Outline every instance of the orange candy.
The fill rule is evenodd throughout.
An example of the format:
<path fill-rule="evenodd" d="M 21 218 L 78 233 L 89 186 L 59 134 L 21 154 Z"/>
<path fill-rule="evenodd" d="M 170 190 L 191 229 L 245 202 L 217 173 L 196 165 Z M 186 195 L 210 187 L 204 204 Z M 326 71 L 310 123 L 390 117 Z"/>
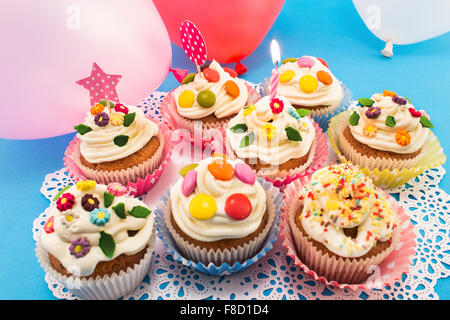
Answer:
<path fill-rule="evenodd" d="M 318 74 L 316 74 L 319 81 L 326 85 L 328 85 L 332 84 L 333 80 L 330 74 L 324 71 L 321 70 L 316 73 Z"/>
<path fill-rule="evenodd" d="M 234 170 L 233 166 L 224 159 L 223 158 L 219 158 L 212 161 L 208 166 L 208 170 L 213 176 L 216 179 L 224 181 L 228 181 L 232 179 L 234 176 Z"/>
<path fill-rule="evenodd" d="M 103 112 L 103 111 L 105 107 L 103 104 L 99 103 L 97 104 L 93 107 L 90 110 L 90 111 L 92 115 L 97 115 L 98 113 Z"/>
<path fill-rule="evenodd" d="M 240 90 L 238 86 L 234 81 L 230 80 L 229 80 L 225 82 L 225 88 L 227 93 L 234 98 L 238 97 L 240 93 Z"/>
<path fill-rule="evenodd" d="M 386 96 L 395 97 L 393 96 L 397 95 L 395 92 L 387 90 L 383 90 L 383 95 Z"/>

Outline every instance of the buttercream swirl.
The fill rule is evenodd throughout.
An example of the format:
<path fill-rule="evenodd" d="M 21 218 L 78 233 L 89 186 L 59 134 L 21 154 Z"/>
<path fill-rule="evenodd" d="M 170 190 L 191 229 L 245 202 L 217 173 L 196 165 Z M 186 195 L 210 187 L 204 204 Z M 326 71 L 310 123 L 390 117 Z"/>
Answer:
<path fill-rule="evenodd" d="M 80 151 L 84 158 L 91 163 L 99 163 L 117 160 L 124 158 L 136 152 L 145 146 L 152 137 L 157 135 L 158 131 L 158 126 L 152 121 L 145 117 L 144 113 L 140 108 L 133 106 L 128 106 L 128 114 L 136 113 L 134 121 L 127 127 L 122 125 L 116 126 L 110 122 L 105 126 L 98 126 L 95 121 L 95 116 L 88 112 L 83 124 L 89 126 L 92 130 L 82 135 L 78 133 L 77 137 L 81 140 Z M 121 135 L 128 136 L 128 142 L 123 146 L 119 146 L 114 143 L 114 138 Z M 114 109 L 105 108 L 104 111 L 111 119 L 111 114 L 115 112 Z"/>
<path fill-rule="evenodd" d="M 379 115 L 376 117 L 368 117 L 366 113 L 369 112 L 368 107 L 356 106 L 356 111 L 360 117 L 357 125 L 349 126 L 353 137 L 360 142 L 375 149 L 394 152 L 400 154 L 407 154 L 416 152 L 424 145 L 431 130 L 421 125 L 420 121 L 420 117 L 414 117 L 408 109 L 414 107 L 410 102 L 405 99 L 406 104 L 401 105 L 393 101 L 393 97 L 380 94 L 374 94 L 371 98 L 374 102 L 370 110 L 379 110 Z M 394 126 L 387 126 L 386 121 L 387 117 L 393 117 L 395 124 Z M 398 143 L 398 136 L 399 132 L 409 137 L 402 142 Z"/>
<path fill-rule="evenodd" d="M 280 82 L 277 89 L 278 94 L 284 96 L 294 105 L 306 106 L 310 107 L 322 105 L 328 106 L 332 106 L 332 109 L 337 108 L 343 98 L 344 94 L 342 87 L 339 81 L 324 64 L 319 61 L 316 57 L 308 56 L 303 56 L 313 60 L 315 64 L 311 67 L 300 67 L 297 61 L 293 62 L 288 62 L 282 65 L 279 69 L 280 75 L 288 70 L 293 71 L 295 75 L 288 81 L 284 83 Z M 332 84 L 325 84 L 318 80 L 318 86 L 314 91 L 310 93 L 305 92 L 300 89 L 299 82 L 302 77 L 306 75 L 310 75 L 316 78 L 319 71 L 327 72 L 332 79 Z"/>
<path fill-rule="evenodd" d="M 273 113 L 270 104 L 270 96 L 265 96 L 256 103 L 241 111 L 233 118 L 229 121 L 226 133 L 226 138 L 228 143 L 239 158 L 258 159 L 265 163 L 273 165 L 279 165 L 291 159 L 302 157 L 308 153 L 315 138 L 315 130 L 312 121 L 308 116 L 303 117 L 299 117 L 295 109 L 285 97 L 281 96 L 276 97 L 281 100 L 284 105 L 283 110 L 279 113 Z M 298 131 L 301 136 L 301 141 L 289 140 L 286 129 L 290 127 Z M 242 147 L 241 142 L 245 135 L 254 134 L 254 141 L 246 146 Z M 234 132 L 230 129 L 239 124 L 245 124 L 249 130 L 243 132 Z"/>
<path fill-rule="evenodd" d="M 194 80 L 175 89 L 174 95 L 178 113 L 182 116 L 191 119 L 200 119 L 214 113 L 217 118 L 223 118 L 235 114 L 246 105 L 248 98 L 248 91 L 244 81 L 240 79 L 231 77 L 230 74 L 223 70 L 219 63 L 213 60 L 209 66 L 210 69 L 216 70 L 219 74 L 220 78 L 218 82 L 210 82 L 203 76 L 196 74 Z M 193 92 L 196 98 L 198 93 L 204 90 L 209 90 L 215 94 L 216 98 L 216 102 L 212 107 L 206 108 L 199 105 L 196 99 L 191 107 L 187 108 L 180 107 L 179 102 L 178 104 L 180 94 L 187 90 Z M 225 88 L 225 83 L 230 80 L 232 81 L 239 87 L 239 95 L 235 98 L 228 94 Z"/>
<path fill-rule="evenodd" d="M 362 173 L 359 167 L 347 163 L 325 167 L 315 172 L 312 176 L 310 181 L 301 194 L 303 201 L 303 209 L 300 217 L 302 226 L 307 234 L 314 240 L 322 243 L 332 252 L 343 257 L 359 257 L 365 254 L 379 241 L 386 241 L 391 238 L 391 234 L 396 225 L 396 218 L 392 205 L 384 195 L 376 190 L 371 179 Z M 344 229 L 357 227 L 357 234 L 355 238 L 345 235 Z"/>
<path fill-rule="evenodd" d="M 253 185 L 245 183 L 235 176 L 231 180 L 223 181 L 216 179 L 208 170 L 208 165 L 215 159 L 209 158 L 201 161 L 194 170 L 197 171 L 197 184 L 193 193 L 186 197 L 182 192 L 182 185 L 183 179 L 179 179 L 170 190 L 170 195 L 173 218 L 182 231 L 190 237 L 199 241 L 210 242 L 225 239 L 241 238 L 246 236 L 257 230 L 260 225 L 266 209 L 266 194 L 262 186 L 256 180 Z M 206 194 L 212 196 L 215 200 L 217 207 L 217 211 L 211 219 L 201 220 L 194 218 L 189 211 L 189 205 L 192 199 L 199 194 Z M 236 220 L 227 215 L 225 211 L 225 203 L 228 197 L 236 193 L 242 193 L 251 201 L 252 209 L 248 217 L 242 220 Z M 228 160 L 226 161 L 234 167 L 241 160 Z"/>
<path fill-rule="evenodd" d="M 124 212 L 129 212 L 136 206 L 147 207 L 144 203 L 137 198 L 125 196 L 116 196 L 108 208 L 104 209 L 104 194 L 108 189 L 103 185 L 97 185 L 88 191 L 81 191 L 74 185 L 64 192 L 69 193 L 75 197 L 74 205 L 69 209 L 61 212 L 53 202 L 48 213 L 49 218 L 53 217 L 53 226 L 54 232 L 48 233 L 44 230 L 41 231 L 40 238 L 41 244 L 46 251 L 54 256 L 61 262 L 68 272 L 76 276 L 89 276 L 100 261 L 110 261 L 122 254 L 131 255 L 143 250 L 149 243 L 152 235 L 154 220 L 152 214 L 144 218 L 138 218 L 127 214 L 125 219 L 118 217 L 112 208 L 120 203 L 124 203 Z M 109 220 L 103 225 L 97 225 L 90 220 L 91 213 L 83 208 L 82 199 L 88 193 L 98 200 L 100 209 L 105 210 L 109 213 Z M 99 245 L 101 230 L 114 238 L 115 248 L 113 256 L 110 258 L 105 255 Z M 70 249 L 71 243 L 79 238 L 88 240 L 90 248 L 87 254 L 77 258 Z M 127 231 L 139 231 L 132 237 L 128 236 Z"/>

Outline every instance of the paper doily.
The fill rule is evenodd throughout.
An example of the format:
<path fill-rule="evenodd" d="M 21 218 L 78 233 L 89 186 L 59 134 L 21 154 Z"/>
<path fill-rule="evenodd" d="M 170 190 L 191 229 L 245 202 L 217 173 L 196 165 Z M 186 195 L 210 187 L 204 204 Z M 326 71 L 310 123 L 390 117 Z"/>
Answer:
<path fill-rule="evenodd" d="M 445 266 L 450 264 L 450 248 L 449 233 L 450 217 L 449 213 L 450 197 L 447 193 L 439 188 L 439 183 L 446 172 L 440 167 L 426 171 L 403 186 L 389 191 L 406 211 L 415 226 L 417 240 L 416 253 L 409 273 L 403 276 L 402 281 L 380 290 L 360 291 L 343 290 L 330 287 L 315 281 L 293 264 L 292 259 L 286 256 L 286 249 L 281 246 L 280 239 L 275 243 L 273 248 L 266 256 L 246 270 L 231 276 L 213 277 L 206 276 L 174 261 L 173 257 L 168 253 L 165 246 L 157 238 L 151 269 L 139 288 L 123 299 L 212 299 L 331 299 L 439 299 L 434 289 L 438 279 L 448 277 L 450 272 Z M 40 192 L 51 201 L 61 188 L 67 184 L 74 182 L 64 168 L 46 176 Z M 77 299 L 54 279 L 46 275 L 45 280 L 55 297 L 62 299 Z M 146 113 L 158 116 L 158 105 L 166 93 L 156 92 L 141 105 Z M 45 214 L 41 214 L 33 223 L 33 239 L 37 241 L 39 232 L 46 220 Z M 158 194 L 152 192 L 152 197 L 157 198 Z M 149 204 L 152 210 L 156 207 Z"/>

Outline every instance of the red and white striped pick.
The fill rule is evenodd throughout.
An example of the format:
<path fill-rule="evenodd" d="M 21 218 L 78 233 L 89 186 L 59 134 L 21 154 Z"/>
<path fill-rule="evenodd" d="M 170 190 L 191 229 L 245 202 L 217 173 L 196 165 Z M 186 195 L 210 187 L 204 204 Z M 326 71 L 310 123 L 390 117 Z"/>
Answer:
<path fill-rule="evenodd" d="M 181 24 L 180 29 L 180 33 L 181 41 L 183 48 L 189 59 L 193 62 L 198 66 L 206 62 L 207 58 L 207 51 L 205 43 L 201 34 L 199 30 L 192 22 L 188 20 L 184 20 Z"/>

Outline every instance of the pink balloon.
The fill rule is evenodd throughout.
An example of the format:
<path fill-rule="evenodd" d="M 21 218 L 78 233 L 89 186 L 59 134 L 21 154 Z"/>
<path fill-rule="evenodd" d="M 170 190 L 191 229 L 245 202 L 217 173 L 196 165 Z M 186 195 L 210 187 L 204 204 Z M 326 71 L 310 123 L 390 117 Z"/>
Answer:
<path fill-rule="evenodd" d="M 0 105 L 2 120 L 0 127 L 0 138 L 24 139 L 43 138 L 73 132 L 73 126 L 82 121 L 90 106 L 89 92 L 75 82 L 89 76 L 94 62 L 98 63 L 105 73 L 123 75 L 117 86 L 117 93 L 123 103 L 136 104 L 158 87 L 167 75 L 171 64 L 171 48 L 168 33 L 158 12 L 152 2 L 147 0 L 124 1 L 120 0 L 97 0 L 93 1 L 77 0 L 17 0 L 0 2 L 0 37 L 2 45 L 0 53 L 1 68 L 0 81 Z"/>
<path fill-rule="evenodd" d="M 214 59 L 221 63 L 238 62 L 251 54 L 259 45 L 275 21 L 284 3 L 284 0 L 234 0 L 218 1 L 196 0 L 153 0 L 168 30 L 171 41 L 181 47 L 179 28 L 182 21 L 186 19 L 192 21 L 199 29 L 205 41 L 208 52 L 208 59 Z"/>

